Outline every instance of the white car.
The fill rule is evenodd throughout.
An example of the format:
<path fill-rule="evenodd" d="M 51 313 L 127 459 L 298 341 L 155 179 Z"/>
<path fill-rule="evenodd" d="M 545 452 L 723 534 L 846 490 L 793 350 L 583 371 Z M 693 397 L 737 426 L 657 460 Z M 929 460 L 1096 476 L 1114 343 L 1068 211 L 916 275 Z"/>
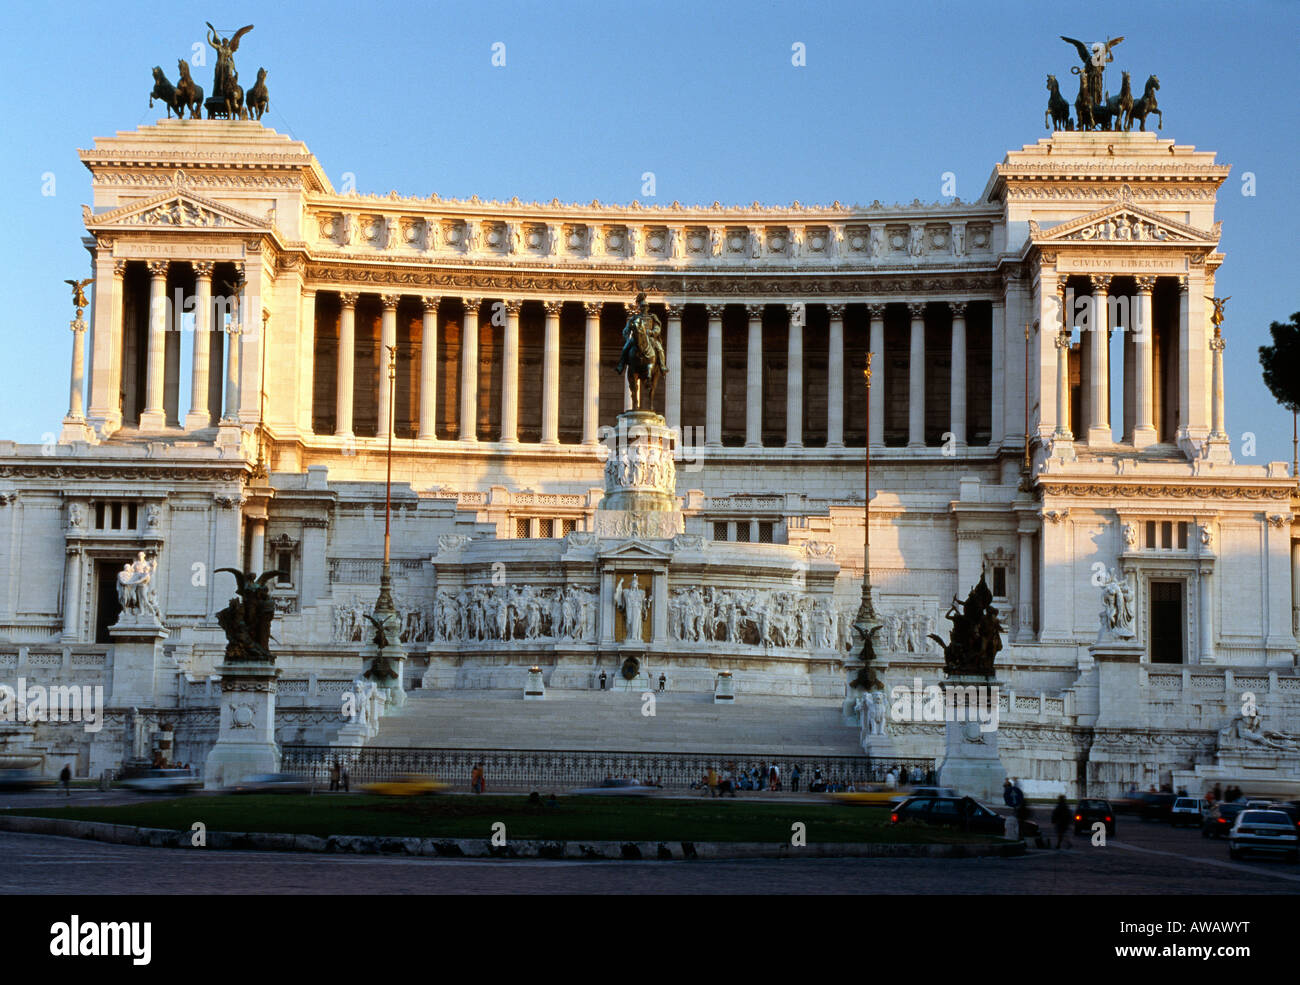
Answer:
<path fill-rule="evenodd" d="M 1230 855 L 1233 859 L 1242 858 L 1246 852 L 1276 852 L 1286 854 L 1292 862 L 1300 859 L 1300 836 L 1297 832 L 1297 825 L 1287 813 L 1278 810 L 1256 809 L 1246 809 L 1239 813 L 1228 835 Z"/>
<path fill-rule="evenodd" d="M 1179 826 L 1185 824 L 1200 827 L 1205 813 L 1209 809 L 1206 801 L 1200 799 L 1187 797 L 1177 797 L 1170 809 L 1170 822 L 1172 826 Z"/>
<path fill-rule="evenodd" d="M 122 786 L 142 793 L 182 793 L 201 788 L 202 782 L 191 770 L 173 769 L 150 769 L 139 775 L 127 778 L 121 781 Z"/>

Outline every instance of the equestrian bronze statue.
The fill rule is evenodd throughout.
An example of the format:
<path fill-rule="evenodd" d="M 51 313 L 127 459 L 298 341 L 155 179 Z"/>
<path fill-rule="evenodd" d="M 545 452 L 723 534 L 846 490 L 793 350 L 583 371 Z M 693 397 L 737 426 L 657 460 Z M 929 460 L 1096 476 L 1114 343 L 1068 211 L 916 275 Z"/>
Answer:
<path fill-rule="evenodd" d="M 274 578 L 287 577 L 287 573 L 279 571 L 264 572 L 258 576 L 231 568 L 218 568 L 216 572 L 229 571 L 236 579 L 238 590 L 227 606 L 215 615 L 227 638 L 225 657 L 229 662 L 247 662 L 274 663 L 274 657 L 269 648 L 272 622 L 275 616 L 275 606 L 266 583 Z"/>
<path fill-rule="evenodd" d="M 636 296 L 636 308 L 629 316 L 623 330 L 624 343 L 615 371 L 626 376 L 632 399 L 632 410 L 652 410 L 655 392 L 661 377 L 667 373 L 667 368 L 662 339 L 662 325 L 659 317 L 650 311 L 643 291 Z M 643 400 L 643 387 L 648 387 L 648 397 Z"/>
<path fill-rule="evenodd" d="M 1005 630 L 998 618 L 998 609 L 992 605 L 993 597 L 982 572 L 980 580 L 963 603 L 955 597 L 946 615 L 952 626 L 948 643 L 934 633 L 928 636 L 944 650 L 945 672 L 949 675 L 993 677 L 994 659 L 1002 647 L 1000 634 Z"/>

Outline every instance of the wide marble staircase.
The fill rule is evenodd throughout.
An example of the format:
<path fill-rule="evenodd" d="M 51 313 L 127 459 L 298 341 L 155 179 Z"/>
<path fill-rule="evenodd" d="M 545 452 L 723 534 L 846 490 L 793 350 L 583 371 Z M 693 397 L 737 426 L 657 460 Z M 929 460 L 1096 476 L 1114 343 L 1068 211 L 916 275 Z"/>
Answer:
<path fill-rule="evenodd" d="M 644 715 L 641 692 L 548 690 L 545 700 L 525 702 L 519 692 L 455 690 L 433 691 L 409 691 L 404 707 L 385 716 L 369 746 L 434 749 L 559 750 L 644 753 L 690 753 L 716 755 L 766 755 L 819 757 L 863 756 L 857 728 L 843 723 L 838 702 L 818 699 L 745 696 L 730 706 L 715 705 L 710 694 L 664 692 L 655 695 L 654 715 Z"/>

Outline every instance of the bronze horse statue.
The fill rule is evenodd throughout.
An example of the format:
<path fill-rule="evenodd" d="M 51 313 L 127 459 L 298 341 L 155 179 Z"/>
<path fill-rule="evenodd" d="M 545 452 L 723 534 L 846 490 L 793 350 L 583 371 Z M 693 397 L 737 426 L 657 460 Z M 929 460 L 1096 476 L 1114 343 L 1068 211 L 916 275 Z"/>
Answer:
<path fill-rule="evenodd" d="M 1131 126 L 1131 117 L 1134 101 L 1132 95 L 1130 83 L 1130 73 L 1125 70 L 1122 74 L 1122 85 L 1119 95 L 1107 99 L 1107 106 L 1112 122 L 1111 129 L 1127 131 Z"/>
<path fill-rule="evenodd" d="M 249 91 L 246 98 L 245 107 L 249 117 L 259 121 L 269 107 L 269 94 L 265 82 L 267 70 L 263 67 L 258 70 L 256 83 Z"/>
<path fill-rule="evenodd" d="M 1072 130 L 1073 126 L 1070 116 L 1070 110 L 1069 103 L 1060 95 L 1058 82 L 1055 76 L 1048 74 L 1046 87 L 1049 92 L 1049 99 L 1048 108 L 1045 114 L 1045 126 L 1052 130 Z"/>
<path fill-rule="evenodd" d="M 652 410 L 655 393 L 659 380 L 668 371 L 662 343 L 662 326 L 659 317 L 649 311 L 644 292 L 636 296 L 636 309 L 629 317 L 623 329 L 624 344 L 615 371 L 621 374 L 625 372 L 634 410 L 643 410 L 642 387 L 648 384 L 649 394 L 644 409 Z"/>
<path fill-rule="evenodd" d="M 168 108 L 167 116 L 169 119 L 174 110 L 178 118 L 183 118 L 183 104 L 179 101 L 176 89 L 165 76 L 160 66 L 156 66 L 152 69 L 154 80 L 154 86 L 150 96 L 150 107 L 152 108 L 155 100 L 162 101 Z"/>
<path fill-rule="evenodd" d="M 1153 75 L 1148 78 L 1142 97 L 1135 102 L 1131 111 L 1129 119 L 1130 128 L 1132 119 L 1138 119 L 1140 126 L 1140 130 L 1145 132 L 1145 120 L 1148 115 L 1154 113 L 1158 119 L 1158 129 L 1162 128 L 1163 122 L 1162 114 L 1158 107 L 1155 92 L 1160 88 L 1157 76 Z"/>
<path fill-rule="evenodd" d="M 176 98 L 182 110 L 188 108 L 192 119 L 200 119 L 204 95 L 203 89 L 192 78 L 188 62 L 182 58 L 178 62 L 180 76 L 175 88 Z"/>
<path fill-rule="evenodd" d="M 1077 66 L 1070 70 L 1079 76 L 1080 82 L 1079 92 L 1074 105 L 1079 130 L 1083 131 L 1095 129 L 1096 124 L 1094 112 L 1095 105 L 1091 98 L 1087 76 Z"/>

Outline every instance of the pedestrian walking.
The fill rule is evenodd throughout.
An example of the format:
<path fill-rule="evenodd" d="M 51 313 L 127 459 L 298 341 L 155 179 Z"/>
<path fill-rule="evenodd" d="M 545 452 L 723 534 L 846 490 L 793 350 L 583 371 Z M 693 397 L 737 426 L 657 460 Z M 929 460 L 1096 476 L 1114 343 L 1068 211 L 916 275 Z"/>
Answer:
<path fill-rule="evenodd" d="M 350 792 L 350 776 L 349 771 L 346 765 L 341 765 L 341 782 L 343 792 Z"/>
<path fill-rule="evenodd" d="M 65 764 L 60 773 L 59 778 L 66 796 L 70 797 L 70 792 L 71 770 L 69 765 Z"/>
<path fill-rule="evenodd" d="M 1068 836 L 1069 827 L 1072 819 L 1072 813 L 1064 794 L 1058 796 L 1057 802 L 1051 816 L 1051 820 L 1056 831 L 1057 835 L 1056 849 L 1061 849 L 1063 840 L 1067 846 L 1070 844 Z"/>
<path fill-rule="evenodd" d="M 1009 807 L 1015 807 L 1013 790 L 1011 778 L 1004 779 L 1003 794 L 1004 804 Z"/>
<path fill-rule="evenodd" d="M 471 774 L 471 790 L 476 794 L 482 794 L 485 789 L 485 774 L 481 764 L 476 764 L 473 768 Z"/>
<path fill-rule="evenodd" d="M 797 793 L 799 789 L 799 785 L 801 774 L 800 766 L 797 764 L 791 769 L 791 791 Z"/>
<path fill-rule="evenodd" d="M 339 761 L 336 758 L 331 765 L 330 772 L 330 784 L 329 788 L 330 792 L 336 792 L 340 789 L 341 769 Z"/>

